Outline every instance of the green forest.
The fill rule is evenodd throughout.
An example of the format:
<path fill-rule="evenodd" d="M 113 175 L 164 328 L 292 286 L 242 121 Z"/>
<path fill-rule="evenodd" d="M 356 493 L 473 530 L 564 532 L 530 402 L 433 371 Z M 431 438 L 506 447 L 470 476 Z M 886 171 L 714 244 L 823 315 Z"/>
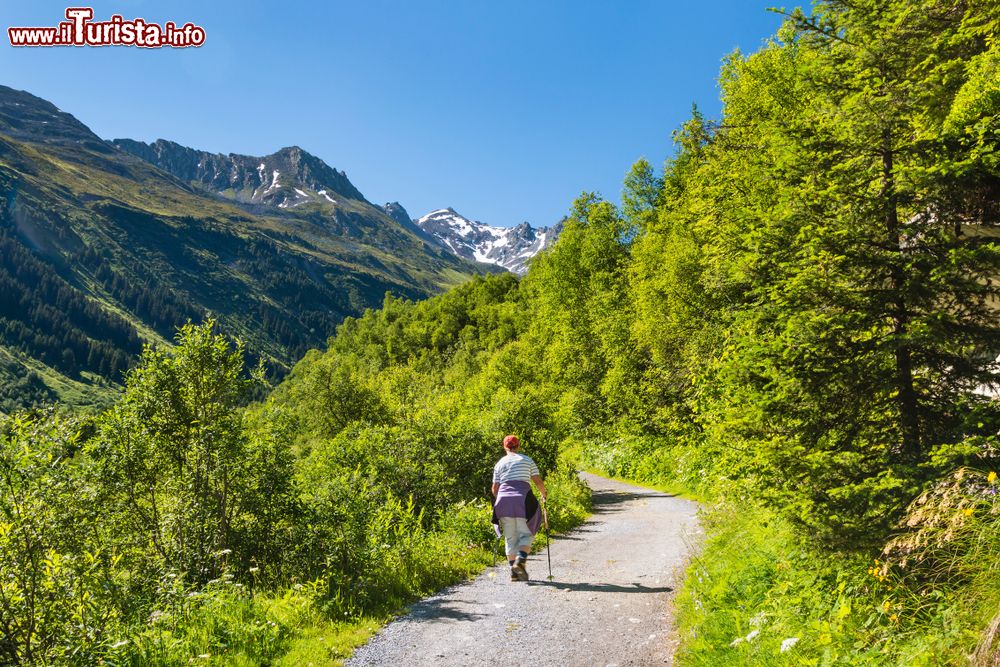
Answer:
<path fill-rule="evenodd" d="M 714 120 L 693 109 L 661 171 L 640 159 L 625 177 L 619 203 L 588 192 L 576 198 L 557 244 L 534 259 L 527 276 L 483 276 L 419 303 L 387 296 L 382 308 L 342 322 L 324 350 L 312 350 L 260 401 L 265 371 L 249 367 L 243 348 L 209 322 L 181 327 L 172 349 L 146 348 L 115 405 L 97 415 L 54 409 L 11 414 L 0 432 L 0 664 L 325 664 L 341 659 L 401 605 L 482 570 L 492 560 L 488 476 L 505 434 L 516 433 L 547 476 L 553 530 L 567 530 L 586 518 L 590 494 L 575 474 L 582 468 L 687 494 L 704 501 L 707 538 L 677 598 L 681 665 L 993 665 L 1000 650 L 1000 362 L 1000 8 L 991 0 L 826 0 L 809 11 L 789 11 L 782 28 L 759 52 L 727 56 L 719 78 L 725 110 Z"/>

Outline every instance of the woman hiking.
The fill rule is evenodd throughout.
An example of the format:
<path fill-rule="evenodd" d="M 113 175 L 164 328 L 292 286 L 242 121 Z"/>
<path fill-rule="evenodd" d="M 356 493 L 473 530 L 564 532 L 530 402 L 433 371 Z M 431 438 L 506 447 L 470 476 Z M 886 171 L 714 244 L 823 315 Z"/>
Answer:
<path fill-rule="evenodd" d="M 532 458 L 518 452 L 520 441 L 515 435 L 508 435 L 502 440 L 506 455 L 496 463 L 493 473 L 492 493 L 495 498 L 492 521 L 498 536 L 504 536 L 507 557 L 511 570 L 511 581 L 528 581 L 526 563 L 533 539 L 538 530 L 542 520 L 541 508 L 531 489 L 532 481 L 540 492 L 543 503 L 547 498 L 547 492 L 538 468 Z"/>

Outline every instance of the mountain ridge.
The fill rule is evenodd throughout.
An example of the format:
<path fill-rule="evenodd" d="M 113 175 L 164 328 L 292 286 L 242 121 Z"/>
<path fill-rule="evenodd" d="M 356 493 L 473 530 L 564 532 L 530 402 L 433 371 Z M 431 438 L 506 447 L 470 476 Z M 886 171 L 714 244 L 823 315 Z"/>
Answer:
<path fill-rule="evenodd" d="M 464 217 L 452 207 L 435 210 L 413 221 L 416 225 L 458 256 L 472 261 L 499 266 L 519 275 L 525 274 L 531 259 L 540 252 L 554 243 L 562 228 L 561 222 L 551 227 L 534 228 L 527 221 L 512 227 L 495 227 Z"/>
<path fill-rule="evenodd" d="M 295 192 L 295 184 L 305 185 L 315 190 L 317 195 L 332 203 L 337 203 L 330 194 L 361 201 L 367 201 L 359 190 L 350 182 L 345 172 L 335 169 L 316 156 L 297 146 L 286 147 L 266 156 L 255 156 L 232 153 L 212 153 L 184 146 L 161 138 L 150 144 L 128 139 L 113 139 L 110 143 L 120 149 L 137 156 L 187 182 L 196 182 L 208 189 L 238 201 L 270 204 L 285 208 L 300 202 L 304 197 Z M 295 176 L 293 182 L 289 183 L 288 174 Z"/>

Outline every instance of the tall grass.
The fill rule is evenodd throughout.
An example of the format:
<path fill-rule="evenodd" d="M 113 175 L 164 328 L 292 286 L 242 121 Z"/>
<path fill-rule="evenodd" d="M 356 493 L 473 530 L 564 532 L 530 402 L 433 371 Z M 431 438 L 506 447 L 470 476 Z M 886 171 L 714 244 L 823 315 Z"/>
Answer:
<path fill-rule="evenodd" d="M 960 468 L 913 502 L 895 537 L 879 552 L 835 552 L 812 546 L 794 526 L 717 471 L 695 447 L 655 445 L 651 442 L 625 438 L 598 446 L 578 447 L 585 465 L 630 480 L 686 492 L 707 500 L 701 517 L 708 536 L 700 553 L 692 559 L 675 603 L 681 643 L 676 662 L 685 667 L 809 665 L 870 665 L 904 667 L 957 665 L 1000 666 L 1000 482 L 995 471 Z"/>
<path fill-rule="evenodd" d="M 434 529 L 423 529 L 419 521 L 398 520 L 401 508 L 388 508 L 385 516 L 396 516 L 394 520 L 382 520 L 381 533 L 373 533 L 371 542 L 387 546 L 373 551 L 370 571 L 377 579 L 376 589 L 367 591 L 366 599 L 377 601 L 360 610 L 344 603 L 343 596 L 333 596 L 324 580 L 300 583 L 284 590 L 256 594 L 253 588 L 236 583 L 227 575 L 203 588 L 188 587 L 176 577 L 165 577 L 156 607 L 141 625 L 124 626 L 104 654 L 105 664 L 165 667 L 194 664 L 318 666 L 339 664 L 406 604 L 475 575 L 494 560 L 493 545 L 497 539 L 491 525 L 488 502 L 460 503 L 438 517 Z M 550 527 L 554 533 L 568 530 L 582 522 L 590 511 L 590 491 L 570 470 L 561 470 L 548 478 Z"/>

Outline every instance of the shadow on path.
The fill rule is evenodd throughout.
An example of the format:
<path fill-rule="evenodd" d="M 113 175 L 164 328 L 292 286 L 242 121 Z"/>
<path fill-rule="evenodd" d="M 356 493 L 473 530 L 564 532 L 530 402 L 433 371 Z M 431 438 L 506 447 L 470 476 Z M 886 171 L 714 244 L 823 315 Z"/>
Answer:
<path fill-rule="evenodd" d="M 639 493 L 627 492 L 612 490 L 595 490 L 592 492 L 593 510 L 593 514 L 609 513 L 623 510 L 625 504 L 631 501 L 638 500 L 662 498 L 673 498 L 677 495 L 667 493 L 652 491 Z"/>
<path fill-rule="evenodd" d="M 672 592 L 673 588 L 664 586 L 654 587 L 649 587 L 636 583 L 627 586 L 614 584 L 592 583 L 571 583 L 556 581 L 534 580 L 527 582 L 529 586 L 547 586 L 564 590 L 579 592 L 633 593 L 657 593 Z"/>
<path fill-rule="evenodd" d="M 421 622 L 432 622 L 442 620 L 449 620 L 474 622 L 481 618 L 485 618 L 487 614 L 473 613 L 459 609 L 454 605 L 461 604 L 471 604 L 466 600 L 426 600 L 415 605 L 410 609 L 409 620 Z"/>

